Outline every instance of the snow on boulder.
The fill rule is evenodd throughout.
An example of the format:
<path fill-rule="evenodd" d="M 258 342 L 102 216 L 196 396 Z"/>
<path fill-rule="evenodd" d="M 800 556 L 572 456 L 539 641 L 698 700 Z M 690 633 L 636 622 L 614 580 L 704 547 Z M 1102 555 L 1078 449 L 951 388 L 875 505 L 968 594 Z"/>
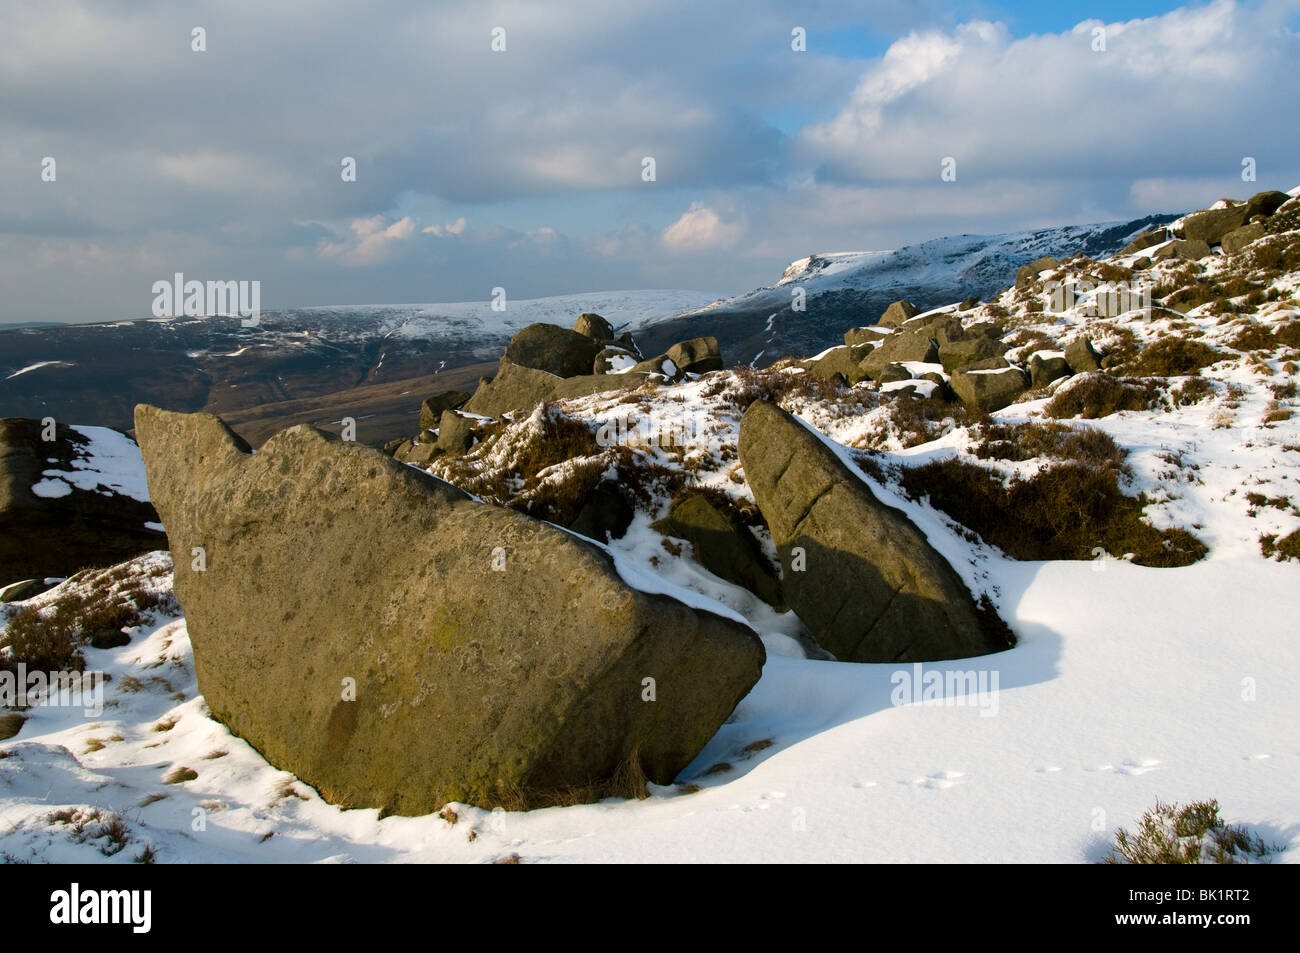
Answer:
<path fill-rule="evenodd" d="M 747 625 L 629 585 L 605 551 L 564 530 L 503 507 L 479 503 L 461 490 L 379 453 L 302 424 L 271 437 L 255 455 L 218 417 L 174 413 L 141 404 L 135 416 L 153 497 L 168 527 L 176 565 L 175 592 L 185 612 L 200 688 L 213 714 L 277 765 L 312 785 L 331 803 L 409 815 L 427 814 L 449 801 L 537 806 L 580 796 L 597 798 L 640 776 L 665 785 L 693 760 L 759 678 L 765 658 L 762 643 Z M 194 571 L 194 548 L 204 551 L 204 571 Z"/>
<path fill-rule="evenodd" d="M 757 401 L 742 415 L 738 450 L 748 484 L 781 556 L 784 597 L 820 645 L 845 662 L 921 662 L 978 656 L 1009 648 L 1013 637 L 991 609 L 980 609 L 959 576 L 903 513 L 882 503 L 816 433 L 771 402 Z"/>

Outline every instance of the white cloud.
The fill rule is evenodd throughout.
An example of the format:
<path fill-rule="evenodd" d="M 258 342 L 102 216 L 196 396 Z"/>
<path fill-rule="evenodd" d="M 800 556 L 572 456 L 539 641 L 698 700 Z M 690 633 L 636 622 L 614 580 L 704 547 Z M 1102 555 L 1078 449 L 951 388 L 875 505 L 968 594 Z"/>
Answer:
<path fill-rule="evenodd" d="M 342 264 L 352 266 L 364 266 L 382 263 L 389 257 L 393 245 L 404 241 L 416 233 L 418 223 L 408 216 L 386 225 L 384 216 L 377 215 L 366 218 L 358 218 L 351 221 L 347 227 L 351 234 L 342 240 L 333 242 L 323 241 L 318 245 L 317 252 L 320 257 L 335 260 Z"/>
<path fill-rule="evenodd" d="M 739 240 L 745 230 L 740 223 L 724 223 L 715 210 L 698 201 L 692 203 L 687 211 L 676 221 L 665 229 L 662 234 L 663 243 L 671 250 L 681 252 L 732 248 Z"/>
<path fill-rule="evenodd" d="M 467 222 L 465 217 L 461 216 L 455 222 L 444 225 L 433 225 L 423 228 L 421 233 L 428 234 L 432 234 L 440 237 L 455 236 L 460 236 L 467 230 Z"/>

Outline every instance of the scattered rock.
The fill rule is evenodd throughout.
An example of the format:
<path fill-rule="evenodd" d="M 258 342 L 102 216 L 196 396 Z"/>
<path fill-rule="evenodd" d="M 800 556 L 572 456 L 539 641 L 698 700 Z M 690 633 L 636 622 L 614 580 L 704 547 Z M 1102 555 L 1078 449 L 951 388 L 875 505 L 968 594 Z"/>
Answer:
<path fill-rule="evenodd" d="M 665 535 L 689 541 L 692 545 L 692 555 L 695 560 L 715 575 L 746 589 L 773 606 L 781 606 L 780 582 L 753 535 L 732 510 L 722 508 L 703 494 L 694 494 L 684 498 L 671 508 L 669 515 L 653 524 L 653 528 Z"/>
<path fill-rule="evenodd" d="M 551 324 L 535 323 L 517 332 L 505 349 L 504 359 L 521 367 L 543 371 L 561 378 L 590 374 L 596 353 L 604 346 L 586 335 Z"/>
<path fill-rule="evenodd" d="M 1101 356 L 1094 347 L 1090 339 L 1081 337 L 1075 339 L 1066 346 L 1064 356 L 1071 372 L 1075 374 L 1079 374 L 1101 370 Z"/>
<path fill-rule="evenodd" d="M 586 498 L 577 515 L 568 527 L 572 531 L 602 543 L 625 536 L 635 514 L 634 508 L 622 492 L 612 483 L 605 481 L 598 485 Z"/>
<path fill-rule="evenodd" d="M 1071 368 L 1065 356 L 1035 354 L 1030 358 L 1029 367 L 1031 386 L 1035 388 L 1044 387 L 1056 380 L 1071 375 Z"/>
<path fill-rule="evenodd" d="M 883 504 L 817 435 L 772 403 L 757 401 L 749 407 L 741 421 L 739 451 L 746 477 L 781 554 L 784 598 L 821 645 L 843 661 L 901 663 L 970 657 L 1009 648 L 1005 630 L 983 616 L 960 578 L 901 511 Z"/>
<path fill-rule="evenodd" d="M 457 390 L 449 390 L 428 398 L 422 403 L 420 414 L 420 427 L 422 431 L 437 428 L 442 417 L 444 411 L 460 407 L 468 401 L 471 395 Z"/>
<path fill-rule="evenodd" d="M 1024 373 L 1016 367 L 983 370 L 959 369 L 951 375 L 950 385 L 954 393 L 967 405 L 987 413 L 1000 409 L 1012 403 L 1028 389 L 1029 384 Z"/>
<path fill-rule="evenodd" d="M 880 375 L 888 364 L 909 362 L 930 363 L 938 363 L 938 349 L 933 339 L 926 335 L 908 331 L 898 331 L 883 340 L 881 344 L 865 356 L 860 365 L 863 371 L 874 380 L 879 381 Z"/>
<path fill-rule="evenodd" d="M 1058 260 L 1050 256 L 1045 256 L 1018 268 L 1015 283 L 1015 288 L 1025 288 L 1037 279 L 1038 275 L 1044 271 L 1058 268 L 1060 264 Z"/>
<path fill-rule="evenodd" d="M 616 341 L 613 327 L 605 318 L 595 313 L 583 313 L 577 318 L 573 330 L 598 342 L 605 343 Z"/>
<path fill-rule="evenodd" d="M 1155 260 L 1165 260 L 1176 258 L 1192 261 L 1197 261 L 1212 254 L 1212 250 L 1209 244 L 1198 238 L 1185 240 L 1174 240 L 1159 248 L 1152 256 Z"/>
<path fill-rule="evenodd" d="M 474 437 L 474 419 L 451 409 L 443 411 L 439 424 L 437 447 L 443 453 L 460 455 L 471 447 Z"/>
<path fill-rule="evenodd" d="M 810 365 L 807 372 L 810 376 L 829 381 L 833 375 L 840 374 L 849 386 L 856 384 L 867 376 L 866 372 L 858 365 L 872 350 L 868 345 L 838 347 L 831 349 Z"/>
<path fill-rule="evenodd" d="M 895 363 L 890 363 L 881 369 L 876 379 L 878 383 L 882 384 L 912 380 L 913 376 L 909 370 L 901 364 Z"/>
<path fill-rule="evenodd" d="M 1141 232 L 1117 254 L 1121 256 L 1125 256 L 1161 243 L 1167 240 L 1167 231 L 1162 227 Z"/>
<path fill-rule="evenodd" d="M 980 299 L 974 295 L 963 300 L 958 306 L 958 311 L 968 311 L 973 309 L 980 304 Z"/>
<path fill-rule="evenodd" d="M 878 343 L 891 333 L 888 328 L 876 326 L 852 328 L 844 333 L 844 345 L 851 347 L 863 345 L 874 345 Z"/>
<path fill-rule="evenodd" d="M 919 309 L 906 300 L 900 300 L 892 303 L 888 306 L 877 323 L 883 327 L 897 327 L 919 314 Z"/>
<path fill-rule="evenodd" d="M 429 814 L 453 799 L 482 806 L 554 804 L 575 788 L 612 780 L 634 760 L 650 781 L 667 785 L 699 752 L 760 676 L 763 645 L 747 626 L 626 585 L 606 553 L 569 532 L 503 507 L 477 503 L 461 490 L 367 448 L 304 425 L 272 436 L 256 454 L 218 419 L 206 414 L 175 414 L 141 404 L 135 418 L 153 496 L 168 526 L 177 567 L 188 567 L 191 546 L 207 548 L 206 572 L 177 571 L 174 587 L 187 619 L 199 686 L 214 715 L 279 767 L 292 772 L 334 804 L 411 815 Z M 659 703 L 643 702 L 644 679 L 655 678 Z"/>
<path fill-rule="evenodd" d="M 530 410 L 538 404 L 550 399 L 559 381 L 557 377 L 546 372 L 520 366 L 503 360 L 495 377 L 491 379 L 482 378 L 474 396 L 463 406 L 465 411 L 483 416 L 500 417 L 503 413 L 514 410 Z"/>
<path fill-rule="evenodd" d="M 1225 254 L 1234 255 L 1241 251 L 1250 244 L 1266 234 L 1266 227 L 1261 223 L 1252 223 L 1232 231 L 1223 236 L 1221 246 Z"/>
<path fill-rule="evenodd" d="M 951 373 L 957 369 L 988 358 L 1001 357 L 1009 349 L 1007 345 L 993 338 L 982 337 L 969 337 L 944 344 L 938 348 L 937 357 L 946 372 Z"/>
<path fill-rule="evenodd" d="M 640 360 L 639 356 L 620 346 L 610 346 L 601 350 L 595 357 L 592 370 L 594 374 L 599 375 L 621 372 L 633 368 Z"/>

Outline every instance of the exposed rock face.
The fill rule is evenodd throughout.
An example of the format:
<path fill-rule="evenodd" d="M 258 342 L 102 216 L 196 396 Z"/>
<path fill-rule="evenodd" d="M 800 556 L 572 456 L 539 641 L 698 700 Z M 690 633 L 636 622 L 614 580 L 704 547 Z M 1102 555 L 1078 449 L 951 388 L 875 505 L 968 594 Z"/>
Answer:
<path fill-rule="evenodd" d="M 620 346 L 610 346 L 601 350 L 595 357 L 592 372 L 597 375 L 622 372 L 635 366 L 642 359 L 630 351 Z"/>
<path fill-rule="evenodd" d="M 733 512 L 721 508 L 702 493 L 684 498 L 672 507 L 668 516 L 654 524 L 654 528 L 664 534 L 689 541 L 692 545 L 692 556 L 697 562 L 716 575 L 748 590 L 771 605 L 781 605 L 781 587 L 776 575 L 753 535 Z"/>
<path fill-rule="evenodd" d="M 1252 243 L 1266 234 L 1265 224 L 1260 223 L 1251 223 L 1228 233 L 1222 238 L 1221 247 L 1225 253 L 1231 255 L 1236 254 Z"/>
<path fill-rule="evenodd" d="M 605 343 L 613 342 L 615 338 L 613 326 L 601 315 L 594 313 L 582 313 L 576 320 L 573 330 L 598 342 Z"/>
<path fill-rule="evenodd" d="M 449 390 L 428 398 L 421 404 L 420 419 L 421 430 L 437 429 L 444 411 L 458 408 L 467 402 L 471 395 L 457 390 Z"/>
<path fill-rule="evenodd" d="M 1008 634 L 996 622 L 983 616 L 960 578 L 903 513 L 880 502 L 871 491 L 818 437 L 784 411 L 769 402 L 756 402 L 746 411 L 741 422 L 739 450 L 746 477 L 781 554 L 784 597 L 818 642 L 842 661 L 883 662 L 929 661 L 985 654 L 1009 647 Z M 800 549 L 805 565 L 799 568 Z"/>
<path fill-rule="evenodd" d="M 562 378 L 590 374 L 596 354 L 605 346 L 589 336 L 551 324 L 535 323 L 522 329 L 512 338 L 505 351 L 504 358 L 515 365 L 549 373 Z"/>
<path fill-rule="evenodd" d="M 502 360 L 495 378 L 482 380 L 474 395 L 463 407 L 465 411 L 483 416 L 498 417 L 510 410 L 530 410 L 538 404 L 550 399 L 560 381 L 555 375 Z"/>
<path fill-rule="evenodd" d="M 1275 190 L 1268 190 L 1257 193 L 1247 201 L 1247 220 L 1252 219 L 1256 216 L 1270 216 L 1279 208 L 1292 198 L 1288 193 Z"/>
<path fill-rule="evenodd" d="M 844 344 L 850 347 L 867 344 L 873 345 L 880 342 L 889 332 L 888 328 L 875 326 L 852 328 L 844 333 Z"/>
<path fill-rule="evenodd" d="M 900 300 L 892 303 L 888 306 L 877 323 L 881 326 L 888 327 L 896 327 L 919 314 L 919 310 L 907 300 Z"/>
<path fill-rule="evenodd" d="M 1041 272 L 1059 267 L 1059 261 L 1055 258 L 1048 255 L 1022 266 L 1018 269 L 1014 285 L 1018 288 L 1025 288 L 1036 279 Z"/>
<path fill-rule="evenodd" d="M 176 566 L 175 592 L 185 610 L 200 688 L 215 715 L 275 763 L 315 786 L 330 803 L 407 814 L 425 814 L 447 802 L 552 804 L 571 788 L 607 782 L 635 758 L 650 780 L 667 783 L 690 762 L 758 679 L 764 659 L 763 645 L 746 626 L 634 588 L 623 582 L 605 553 L 576 536 L 508 509 L 480 504 L 447 483 L 306 425 L 274 435 L 256 455 L 216 417 L 176 414 L 141 405 L 135 416 L 153 497 L 168 528 Z M 191 547 L 205 548 L 206 570 L 191 570 Z M 657 701 L 643 701 L 647 677 L 655 679 Z"/>
<path fill-rule="evenodd" d="M 58 423 L 51 432 L 39 419 L 0 418 L 0 584 L 36 577 L 67 577 L 81 568 L 108 566 L 167 545 L 163 533 L 145 526 L 159 520 L 151 503 L 119 491 L 114 484 L 117 478 L 135 476 L 115 468 L 139 466 L 139 462 L 111 456 L 101 461 L 92 455 L 96 444 L 86 433 L 102 433 L 104 442 L 112 440 L 123 454 L 134 455 L 134 446 L 125 435 L 99 428 L 83 428 L 84 432 Z M 49 432 L 55 437 L 49 442 L 42 439 Z M 98 473 L 98 467 L 107 467 L 109 472 Z"/>
<path fill-rule="evenodd" d="M 1013 367 L 988 369 L 978 369 L 960 368 L 952 374 L 950 385 L 954 393 L 969 406 L 985 412 L 991 412 L 1002 408 L 1012 403 L 1028 389 L 1029 383 L 1022 371 Z"/>

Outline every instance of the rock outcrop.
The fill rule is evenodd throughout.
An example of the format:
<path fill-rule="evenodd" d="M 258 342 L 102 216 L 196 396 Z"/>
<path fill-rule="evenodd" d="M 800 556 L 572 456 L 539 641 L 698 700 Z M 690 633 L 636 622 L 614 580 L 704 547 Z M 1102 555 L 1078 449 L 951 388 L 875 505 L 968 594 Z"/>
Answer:
<path fill-rule="evenodd" d="M 694 758 L 760 676 L 764 647 L 747 626 L 626 585 L 606 553 L 574 535 L 506 508 L 483 504 L 438 479 L 304 424 L 278 433 L 256 453 L 211 414 L 175 414 L 141 404 L 135 417 L 152 495 L 170 535 L 177 597 L 185 611 L 199 684 L 214 715 L 275 763 L 317 788 L 330 803 L 411 815 L 431 812 L 447 801 L 523 806 L 555 803 L 582 789 L 598 796 L 628 771 L 666 784 Z M 192 570 L 195 547 L 204 549 L 206 569 Z"/>
<path fill-rule="evenodd" d="M 420 424 L 421 430 L 429 430 L 438 428 L 444 411 L 459 408 L 469 400 L 471 395 L 457 390 L 448 390 L 432 396 L 422 402 L 420 414 Z"/>
<path fill-rule="evenodd" d="M 588 335 L 546 323 L 534 323 L 517 332 L 506 347 L 504 358 L 512 364 L 548 373 L 562 378 L 590 374 L 596 355 L 606 346 Z"/>
<path fill-rule="evenodd" d="M 692 557 L 713 574 L 748 590 L 773 606 L 782 605 L 780 582 L 755 538 L 733 511 L 724 508 L 701 493 L 684 497 L 671 507 L 669 515 L 653 524 L 653 528 L 666 535 L 686 540 L 692 544 Z"/>
<path fill-rule="evenodd" d="M 781 555 L 784 598 L 820 644 L 842 661 L 907 662 L 960 658 L 996 652 L 1009 647 L 1009 633 L 992 612 L 979 609 L 959 576 L 902 512 L 882 503 L 818 436 L 773 403 L 757 401 L 748 408 L 741 421 L 739 452 L 746 478 Z"/>

